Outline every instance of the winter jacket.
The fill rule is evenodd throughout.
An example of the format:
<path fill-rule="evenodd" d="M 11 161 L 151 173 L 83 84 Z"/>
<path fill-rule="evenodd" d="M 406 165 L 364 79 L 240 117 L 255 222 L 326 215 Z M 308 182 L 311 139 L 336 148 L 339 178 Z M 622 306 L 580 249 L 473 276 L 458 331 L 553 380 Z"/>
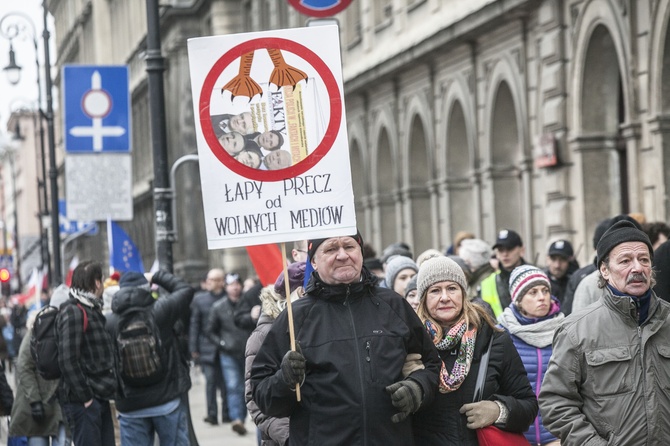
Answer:
<path fill-rule="evenodd" d="M 215 302 L 226 296 L 224 291 L 220 295 L 215 295 L 211 292 L 210 291 L 199 292 L 195 295 L 191 304 L 191 312 L 189 332 L 189 349 L 191 353 L 199 353 L 199 362 L 208 364 L 212 364 L 218 360 L 218 351 L 217 347 L 205 334 L 205 328 L 208 317 Z"/>
<path fill-rule="evenodd" d="M 395 424 L 390 419 L 397 411 L 384 387 L 403 380 L 402 369 L 408 353 L 420 353 L 425 368 L 414 372 L 407 378 L 419 383 L 423 392 L 423 404 L 429 404 L 436 392 L 439 363 L 437 352 L 425 329 L 409 304 L 394 291 L 377 287 L 376 278 L 364 267 L 361 281 L 345 285 L 328 285 L 321 280 L 317 271 L 313 272 L 306 288 L 306 296 L 292 303 L 296 341 L 307 361 L 306 376 L 301 389 L 302 402 L 297 403 L 295 390 L 283 381 L 280 365 L 283 357 L 290 349 L 287 312 L 281 313 L 274 322 L 252 365 L 251 378 L 254 400 L 262 412 L 273 417 L 291 417 L 289 445 L 413 445 L 410 419 Z"/>
<path fill-rule="evenodd" d="M 552 352 L 552 344 L 550 343 L 543 347 L 537 347 L 529 344 L 519 337 L 512 334 L 510 335 L 527 373 L 528 378 L 536 398 L 541 390 L 541 386 Z M 556 437 L 549 432 L 543 424 L 541 415 L 539 413 L 525 435 L 532 445 L 539 445 L 548 443 L 556 440 Z M 557 316 L 556 314 L 537 319 L 528 318 L 522 315 L 517 309 L 515 305 L 510 305 L 509 309 L 514 315 L 521 325 L 530 325 Z M 544 331 L 548 335 L 554 332 L 553 328 L 549 331 Z M 502 320 L 501 321 L 503 328 L 507 328 Z M 557 304 L 558 300 L 553 298 Z M 558 324 L 561 322 L 557 321 L 554 323 Z"/>
<path fill-rule="evenodd" d="M 590 263 L 576 271 L 570 276 L 561 305 L 561 311 L 567 316 L 572 313 L 573 304 L 575 291 L 582 280 L 591 273 L 596 270 L 595 263 Z"/>
<path fill-rule="evenodd" d="M 488 347 L 492 335 L 493 337 L 482 400 L 498 400 L 505 404 L 509 412 L 507 421 L 502 429 L 514 432 L 525 432 L 536 417 L 538 410 L 538 404 L 528 379 L 523 365 L 509 335 L 503 331 L 495 331 L 485 322 L 477 334 L 472 363 L 466 378 L 457 390 L 447 393 L 438 392 L 434 402 L 413 417 L 413 427 L 416 444 L 422 446 L 478 446 L 476 430 L 467 428 L 467 418 L 458 411 L 465 404 L 472 403 L 481 357 Z M 448 351 L 438 351 L 447 368 L 451 370 L 457 356 Z"/>
<path fill-rule="evenodd" d="M 181 352 L 177 337 L 174 331 L 174 326 L 183 315 L 188 313 L 194 292 L 193 288 L 182 279 L 160 269 L 152 278 L 152 282 L 167 290 L 170 294 L 166 296 L 155 299 L 148 289 L 140 287 L 123 287 L 114 296 L 112 303 L 112 313 L 108 318 L 107 329 L 112 339 L 116 340 L 120 318 L 127 309 L 142 307 L 150 308 L 160 333 L 163 349 L 167 357 L 167 374 L 160 382 L 150 386 L 138 387 L 131 387 L 121 382 L 118 396 L 115 401 L 117 410 L 121 412 L 128 412 L 160 405 L 179 397 L 189 390 L 191 386 L 189 366 Z"/>
<path fill-rule="evenodd" d="M 599 300 L 585 309 L 573 312 L 558 329 L 554 338 L 553 353 L 543 382 L 539 400 L 545 426 L 554 434 L 561 437 L 563 446 L 578 445 L 616 445 L 637 446 L 666 445 L 670 436 L 670 305 L 652 293 L 647 320 L 638 325 L 638 311 L 635 301 L 627 296 L 617 297 L 608 289 L 603 289 Z"/>
<path fill-rule="evenodd" d="M 574 312 L 581 310 L 590 305 L 598 301 L 602 295 L 602 291 L 598 285 L 600 274 L 599 270 L 594 270 L 591 274 L 587 275 L 579 284 L 576 289 L 573 297 L 572 308 Z"/>
<path fill-rule="evenodd" d="M 17 380 L 16 398 L 12 409 L 9 430 L 10 436 L 58 436 L 59 424 L 64 421 L 57 395 L 59 380 L 44 380 L 36 370 L 35 362 L 30 352 L 30 339 L 33 331 L 29 330 L 23 340 L 20 347 L 16 366 Z M 42 402 L 46 419 L 38 423 L 32 418 L 30 402 Z"/>
<path fill-rule="evenodd" d="M 91 294 L 78 290 L 70 289 L 70 299 L 62 304 L 56 319 L 58 343 L 59 366 L 61 371 L 61 403 L 85 403 L 94 397 L 103 400 L 114 399 L 117 388 L 115 357 L 112 340 L 105 328 L 106 321 L 101 311 L 101 301 Z M 86 313 L 87 327 L 84 333 L 84 311 Z"/>
<path fill-rule="evenodd" d="M 245 401 L 251 418 L 261 432 L 261 446 L 282 446 L 287 444 L 289 436 L 289 419 L 270 417 L 262 413 L 253 399 L 250 376 L 253 362 L 275 319 L 283 309 L 284 299 L 274 291 L 274 284 L 261 290 L 260 299 L 262 306 L 262 312 L 259 318 L 257 327 L 250 336 L 246 344 L 245 361 Z"/>
<path fill-rule="evenodd" d="M 234 317 L 235 312 L 241 303 L 241 299 L 234 303 L 227 296 L 214 304 L 210 312 L 205 329 L 206 336 L 218 347 L 219 353 L 225 353 L 243 360 L 245 352 L 246 343 L 250 334 L 253 329 L 240 328 L 235 324 Z"/>

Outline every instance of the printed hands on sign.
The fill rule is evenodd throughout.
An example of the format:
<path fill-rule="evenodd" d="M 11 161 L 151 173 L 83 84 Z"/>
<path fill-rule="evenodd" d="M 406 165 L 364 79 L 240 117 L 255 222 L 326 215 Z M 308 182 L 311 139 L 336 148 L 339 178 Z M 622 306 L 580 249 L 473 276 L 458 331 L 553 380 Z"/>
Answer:
<path fill-rule="evenodd" d="M 257 94 L 262 95 L 262 89 L 259 84 L 254 81 L 250 75 L 254 55 L 253 51 L 242 55 L 239 72 L 233 79 L 223 86 L 221 93 L 227 90 L 231 92 L 231 100 L 238 96 L 242 96 L 249 97 L 249 101 Z M 299 81 L 303 80 L 307 81 L 307 74 L 304 72 L 286 63 L 279 49 L 267 49 L 273 64 L 274 68 L 270 76 L 269 83 L 275 84 L 278 88 L 285 86 L 291 86 L 295 87 Z"/>

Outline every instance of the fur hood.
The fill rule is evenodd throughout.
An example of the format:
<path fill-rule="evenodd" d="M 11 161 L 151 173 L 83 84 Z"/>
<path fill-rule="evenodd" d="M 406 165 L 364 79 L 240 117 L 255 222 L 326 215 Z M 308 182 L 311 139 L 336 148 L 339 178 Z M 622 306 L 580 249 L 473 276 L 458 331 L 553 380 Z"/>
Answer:
<path fill-rule="evenodd" d="M 262 306 L 262 313 L 270 316 L 274 320 L 282 312 L 286 305 L 285 299 L 276 292 L 274 290 L 274 284 L 262 288 L 260 295 L 260 298 Z"/>

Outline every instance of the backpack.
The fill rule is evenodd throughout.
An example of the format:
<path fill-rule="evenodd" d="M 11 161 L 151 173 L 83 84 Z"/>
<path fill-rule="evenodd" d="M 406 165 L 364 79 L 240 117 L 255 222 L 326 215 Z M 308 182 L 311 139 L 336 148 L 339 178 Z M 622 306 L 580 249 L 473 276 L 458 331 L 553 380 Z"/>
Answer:
<path fill-rule="evenodd" d="M 61 376 L 58 360 L 58 350 L 56 324 L 56 319 L 59 313 L 59 308 L 52 306 L 46 306 L 37 313 L 34 324 L 30 341 L 30 352 L 35 364 L 36 369 L 42 378 L 49 380 L 59 379 Z M 88 327 L 88 316 L 81 304 L 77 303 L 83 314 L 83 331 L 86 332 Z"/>
<path fill-rule="evenodd" d="M 167 372 L 167 360 L 160 335 L 160 331 L 156 323 L 151 307 L 134 307 L 120 313 L 116 341 L 116 346 L 118 358 L 118 373 L 125 385 L 132 387 L 140 387 L 153 385 L 163 380 Z"/>

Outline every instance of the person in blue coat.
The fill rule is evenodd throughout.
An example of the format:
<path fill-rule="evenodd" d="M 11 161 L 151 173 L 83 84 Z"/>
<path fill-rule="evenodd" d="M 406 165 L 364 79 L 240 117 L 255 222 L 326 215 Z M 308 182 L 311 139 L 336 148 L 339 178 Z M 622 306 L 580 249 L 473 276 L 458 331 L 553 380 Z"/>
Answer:
<path fill-rule="evenodd" d="M 558 299 L 550 294 L 551 284 L 547 275 L 540 269 L 531 265 L 522 265 L 512 270 L 509 286 L 512 302 L 498 318 L 500 325 L 509 333 L 525 367 L 532 388 L 537 397 L 540 392 L 541 386 L 552 352 L 552 342 L 555 331 L 565 317 L 560 311 L 560 304 Z M 541 415 L 539 414 L 525 435 L 531 444 L 544 446 L 548 445 L 556 446 L 561 443 L 543 426 Z"/>

